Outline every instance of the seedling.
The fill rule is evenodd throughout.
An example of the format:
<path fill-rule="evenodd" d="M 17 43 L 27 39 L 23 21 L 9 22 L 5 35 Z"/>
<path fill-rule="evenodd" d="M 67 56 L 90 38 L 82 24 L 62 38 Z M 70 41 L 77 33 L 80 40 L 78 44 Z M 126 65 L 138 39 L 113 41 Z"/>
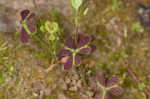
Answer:
<path fill-rule="evenodd" d="M 117 0 L 113 0 L 113 2 L 111 6 L 111 9 L 115 10 L 116 9 L 120 8 L 121 4 L 121 2 Z"/>
<path fill-rule="evenodd" d="M 57 35 L 56 34 L 58 31 L 59 33 L 59 27 L 57 22 L 54 22 L 46 21 L 45 24 L 40 27 L 40 30 L 43 32 L 47 32 L 49 35 L 49 37 L 48 37 L 50 41 L 54 41 L 55 40 Z"/>
<path fill-rule="evenodd" d="M 52 21 L 47 21 L 42 25 L 41 25 L 40 29 L 44 34 L 45 32 L 46 38 L 46 40 L 47 38 L 50 43 L 50 48 L 52 49 L 50 49 L 52 53 L 55 57 L 56 59 L 56 51 L 57 41 L 59 40 L 59 36 L 58 35 L 60 31 L 58 23 L 54 21 L 50 22 Z"/>
<path fill-rule="evenodd" d="M 140 22 L 137 22 L 133 24 L 131 29 L 136 32 L 140 32 L 141 30 L 141 26 Z"/>

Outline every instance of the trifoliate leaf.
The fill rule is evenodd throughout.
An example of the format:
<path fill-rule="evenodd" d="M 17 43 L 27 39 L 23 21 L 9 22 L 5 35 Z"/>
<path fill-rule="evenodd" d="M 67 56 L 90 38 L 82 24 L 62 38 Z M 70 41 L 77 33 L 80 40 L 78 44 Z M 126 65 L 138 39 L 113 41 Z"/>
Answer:
<path fill-rule="evenodd" d="M 51 34 L 55 33 L 59 31 L 59 27 L 57 22 L 53 22 L 47 21 L 45 23 L 45 29 Z"/>

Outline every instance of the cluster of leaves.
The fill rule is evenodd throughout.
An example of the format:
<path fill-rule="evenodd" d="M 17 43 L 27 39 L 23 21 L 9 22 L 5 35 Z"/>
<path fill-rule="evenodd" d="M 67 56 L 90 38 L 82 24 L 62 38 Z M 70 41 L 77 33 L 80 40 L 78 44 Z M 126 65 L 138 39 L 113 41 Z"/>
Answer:
<path fill-rule="evenodd" d="M 82 34 L 78 34 L 77 28 L 75 29 L 76 33 L 73 38 L 72 36 L 67 38 L 63 45 L 64 45 L 62 49 L 57 53 L 57 57 L 62 57 L 60 56 L 67 57 L 68 57 L 66 62 L 64 65 L 64 69 L 70 70 L 68 69 L 74 69 L 71 67 L 75 67 L 79 65 L 80 65 L 80 59 L 82 56 L 90 54 L 96 50 L 96 46 L 95 46 L 91 44 L 95 39 L 95 37 L 93 36 L 86 36 Z M 118 85 L 114 84 L 118 82 L 118 78 L 115 76 L 111 77 L 106 83 L 106 80 L 105 75 L 102 76 L 98 78 L 95 91 L 100 91 L 96 95 L 95 97 L 98 99 L 98 98 L 103 99 L 108 99 L 109 97 L 108 91 L 109 92 L 115 95 L 119 95 L 121 94 L 119 89 L 118 88 L 117 89 Z M 49 48 L 50 47 L 53 53 L 51 54 L 56 56 L 56 47 L 60 45 L 56 42 L 59 40 L 59 36 L 63 36 L 59 34 L 60 29 L 58 23 L 54 21 L 52 21 L 46 20 L 40 27 L 40 32 L 44 33 L 46 38 L 45 38 L 50 44 Z M 27 43 L 32 36 L 36 34 L 37 30 L 35 26 L 28 23 L 31 21 L 32 22 L 31 18 L 32 20 L 35 16 L 36 17 L 35 13 L 30 13 L 30 11 L 28 10 L 23 10 L 21 13 L 22 21 L 22 25 L 20 37 L 22 43 Z M 75 22 L 75 26 L 78 27 L 79 25 L 79 15 L 81 10 L 80 9 L 83 2 L 82 0 L 70 0 L 74 13 L 75 12 L 74 16 Z M 84 14 L 86 14 L 88 10 L 87 9 L 84 11 L 81 12 Z M 12 68 L 11 68 L 10 71 L 14 69 Z M 11 73 L 8 74 L 12 75 Z M 97 89 L 99 88 L 100 90 Z"/>
<path fill-rule="evenodd" d="M 35 20 L 32 20 L 37 18 L 35 13 L 30 13 L 30 12 L 27 8 L 25 11 L 24 9 L 21 13 L 22 21 L 22 26 L 21 30 L 20 37 L 22 43 L 27 43 L 31 37 L 36 38 L 40 43 L 44 44 L 44 47 L 49 50 L 47 51 L 49 52 L 53 55 L 51 56 L 56 56 L 56 48 L 57 42 L 59 39 L 58 35 L 59 33 L 59 26 L 57 22 L 53 21 L 52 22 L 48 20 L 43 24 L 41 24 L 40 28 L 40 32 L 46 36 L 44 37 L 46 38 L 41 39 L 39 36 L 37 32 L 37 24 L 30 24 L 35 22 L 32 22 Z M 49 42 L 44 42 L 46 41 L 47 41 Z M 44 41 L 43 40 L 44 39 Z"/>

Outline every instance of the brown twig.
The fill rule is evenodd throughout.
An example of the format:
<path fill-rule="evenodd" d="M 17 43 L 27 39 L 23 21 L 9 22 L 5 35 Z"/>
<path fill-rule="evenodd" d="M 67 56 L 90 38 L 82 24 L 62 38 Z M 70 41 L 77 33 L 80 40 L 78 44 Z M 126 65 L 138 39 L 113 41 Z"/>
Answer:
<path fill-rule="evenodd" d="M 131 76 L 137 83 L 141 83 L 141 81 L 135 74 L 131 69 L 132 68 L 127 67 L 127 70 L 128 72 Z M 144 90 L 145 94 L 147 94 L 150 98 L 150 90 L 149 89 L 145 87 Z"/>
<path fill-rule="evenodd" d="M 51 72 L 56 65 L 61 61 L 58 61 L 58 63 L 53 63 L 55 62 L 53 58 L 50 65 L 45 71 L 48 73 L 50 70 Z"/>
<path fill-rule="evenodd" d="M 127 69 L 128 72 L 137 83 L 140 83 L 141 82 L 139 78 L 134 74 L 136 73 L 133 73 L 133 72 L 128 66 Z"/>

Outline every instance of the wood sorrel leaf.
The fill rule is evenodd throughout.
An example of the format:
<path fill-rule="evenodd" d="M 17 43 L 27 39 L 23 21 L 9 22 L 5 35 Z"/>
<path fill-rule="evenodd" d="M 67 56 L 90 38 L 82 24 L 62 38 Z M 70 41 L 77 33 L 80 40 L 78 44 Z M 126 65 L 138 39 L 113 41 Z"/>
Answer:
<path fill-rule="evenodd" d="M 50 21 L 46 21 L 45 24 L 45 28 L 50 34 L 50 28 L 49 27 L 51 23 Z"/>
<path fill-rule="evenodd" d="M 30 36 L 26 31 L 24 28 L 22 28 L 20 36 L 20 39 L 22 43 L 27 43 L 30 38 Z"/>
<path fill-rule="evenodd" d="M 79 8 L 82 4 L 82 0 L 70 0 L 70 2 L 73 8 L 74 8 L 77 12 Z"/>
<path fill-rule="evenodd" d="M 59 31 L 59 27 L 57 22 L 53 22 L 47 21 L 45 23 L 45 29 L 51 34 L 55 33 Z"/>

